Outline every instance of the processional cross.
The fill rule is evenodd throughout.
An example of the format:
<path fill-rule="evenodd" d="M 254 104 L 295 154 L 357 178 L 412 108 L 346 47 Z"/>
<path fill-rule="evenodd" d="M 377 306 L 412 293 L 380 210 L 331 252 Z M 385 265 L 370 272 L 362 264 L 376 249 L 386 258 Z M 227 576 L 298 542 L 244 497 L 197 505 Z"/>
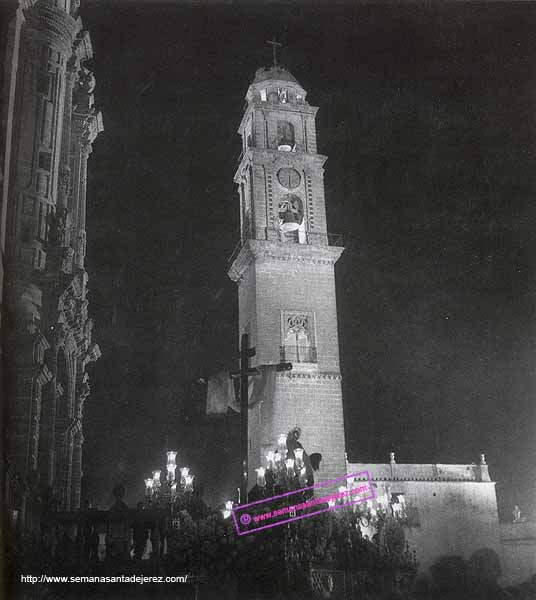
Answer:
<path fill-rule="evenodd" d="M 240 503 L 247 503 L 248 481 L 248 437 L 249 383 L 249 377 L 259 374 L 258 368 L 250 368 L 249 363 L 250 357 L 255 356 L 255 347 L 249 348 L 249 334 L 243 334 L 241 338 L 240 355 L 240 370 L 235 372 L 230 372 L 231 379 L 240 378 L 240 421 L 242 467 L 240 494 Z M 276 365 L 276 371 L 282 371 L 292 370 L 292 363 L 282 362 Z"/>
<path fill-rule="evenodd" d="M 276 41 L 275 36 L 274 39 L 270 41 L 265 42 L 272 46 L 273 56 L 273 66 L 275 67 L 279 66 L 277 64 L 277 49 L 278 47 L 282 47 L 282 44 Z"/>

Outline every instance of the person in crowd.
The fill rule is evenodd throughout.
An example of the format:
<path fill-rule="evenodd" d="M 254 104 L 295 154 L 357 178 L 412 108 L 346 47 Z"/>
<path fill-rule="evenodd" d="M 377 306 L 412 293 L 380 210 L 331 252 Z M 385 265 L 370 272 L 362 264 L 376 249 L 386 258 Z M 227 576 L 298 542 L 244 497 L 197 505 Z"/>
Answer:
<path fill-rule="evenodd" d="M 145 521 L 142 511 L 144 510 L 144 502 L 138 502 L 136 515 L 133 525 L 134 559 L 140 560 L 144 551 L 147 539 L 147 533 L 148 525 Z"/>

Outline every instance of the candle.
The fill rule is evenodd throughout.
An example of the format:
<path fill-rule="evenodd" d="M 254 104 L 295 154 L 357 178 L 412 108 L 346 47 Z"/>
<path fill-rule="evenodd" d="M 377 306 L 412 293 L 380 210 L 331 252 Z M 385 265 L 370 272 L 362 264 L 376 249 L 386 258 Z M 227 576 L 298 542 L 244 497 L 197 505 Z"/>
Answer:
<path fill-rule="evenodd" d="M 266 483 L 265 476 L 265 468 L 261 467 L 260 467 L 256 469 L 257 475 L 257 485 L 260 487 L 265 487 Z"/>
<path fill-rule="evenodd" d="M 278 449 L 279 453 L 283 456 L 286 456 L 287 447 L 286 442 L 286 436 L 283 434 L 281 434 L 278 439 Z"/>
<path fill-rule="evenodd" d="M 193 482 L 194 476 L 190 475 L 186 475 L 184 479 L 185 479 L 185 491 L 189 492 L 193 491 Z"/>
<path fill-rule="evenodd" d="M 282 467 L 282 456 L 279 452 L 275 452 L 274 457 L 274 466 L 276 471 L 280 471 Z"/>
<path fill-rule="evenodd" d="M 267 464 L 267 469 L 272 469 L 274 468 L 274 464 L 275 454 L 273 451 L 269 451 L 266 456 Z"/>
<path fill-rule="evenodd" d="M 151 478 L 146 478 L 145 481 L 147 495 L 149 495 L 150 497 L 153 487 L 153 479 Z"/>
<path fill-rule="evenodd" d="M 287 475 L 290 477 L 294 476 L 294 459 L 290 458 L 286 460 Z"/>
<path fill-rule="evenodd" d="M 185 485 L 185 480 L 187 476 L 188 478 L 189 473 L 189 469 L 188 467 L 184 467 L 180 469 L 181 477 L 181 484 L 184 485 Z"/>
<path fill-rule="evenodd" d="M 308 482 L 307 481 L 306 467 L 301 467 L 300 471 L 299 472 L 299 481 L 300 485 L 304 485 Z"/>
<path fill-rule="evenodd" d="M 168 463 L 167 466 L 167 477 L 168 481 L 173 482 L 175 478 L 175 474 L 176 466 L 177 465 Z"/>
<path fill-rule="evenodd" d="M 294 453 L 296 461 L 296 466 L 300 468 L 303 464 L 303 452 L 304 452 L 303 448 L 295 448 Z"/>
<path fill-rule="evenodd" d="M 153 471 L 153 487 L 156 488 L 160 487 L 160 480 L 161 472 L 160 470 L 157 470 Z"/>

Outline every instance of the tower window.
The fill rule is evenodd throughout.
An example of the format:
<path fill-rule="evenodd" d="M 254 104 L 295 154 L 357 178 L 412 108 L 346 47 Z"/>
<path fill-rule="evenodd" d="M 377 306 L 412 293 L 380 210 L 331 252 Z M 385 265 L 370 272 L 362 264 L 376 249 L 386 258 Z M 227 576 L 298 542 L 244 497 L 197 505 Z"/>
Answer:
<path fill-rule="evenodd" d="M 317 363 L 317 358 L 315 340 L 315 336 L 314 317 L 313 313 L 305 312 L 283 311 L 282 316 L 282 333 L 281 360 L 297 363 Z"/>

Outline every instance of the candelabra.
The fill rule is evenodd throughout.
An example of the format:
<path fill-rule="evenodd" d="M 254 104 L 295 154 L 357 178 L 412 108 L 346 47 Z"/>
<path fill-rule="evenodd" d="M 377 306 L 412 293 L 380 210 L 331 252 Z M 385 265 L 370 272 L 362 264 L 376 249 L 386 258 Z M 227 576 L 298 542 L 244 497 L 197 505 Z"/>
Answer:
<path fill-rule="evenodd" d="M 290 451 L 287 447 L 287 435 L 281 434 L 278 439 L 277 450 L 268 452 L 266 456 L 266 466 L 257 468 L 256 471 L 256 486 L 258 495 L 273 495 L 275 489 L 280 490 L 296 490 L 306 487 L 308 480 L 308 475 L 306 466 L 304 460 L 304 448 L 298 447 Z"/>
<path fill-rule="evenodd" d="M 156 470 L 152 472 L 152 477 L 145 479 L 146 499 L 148 506 L 153 502 L 164 502 L 168 503 L 172 509 L 175 502 L 179 496 L 193 493 L 193 484 L 194 476 L 189 473 L 189 467 L 184 467 L 180 468 L 180 481 L 176 480 L 176 472 L 177 466 L 176 461 L 177 451 L 167 451 L 166 478 L 165 485 L 162 485 L 161 478 L 161 470 Z"/>

